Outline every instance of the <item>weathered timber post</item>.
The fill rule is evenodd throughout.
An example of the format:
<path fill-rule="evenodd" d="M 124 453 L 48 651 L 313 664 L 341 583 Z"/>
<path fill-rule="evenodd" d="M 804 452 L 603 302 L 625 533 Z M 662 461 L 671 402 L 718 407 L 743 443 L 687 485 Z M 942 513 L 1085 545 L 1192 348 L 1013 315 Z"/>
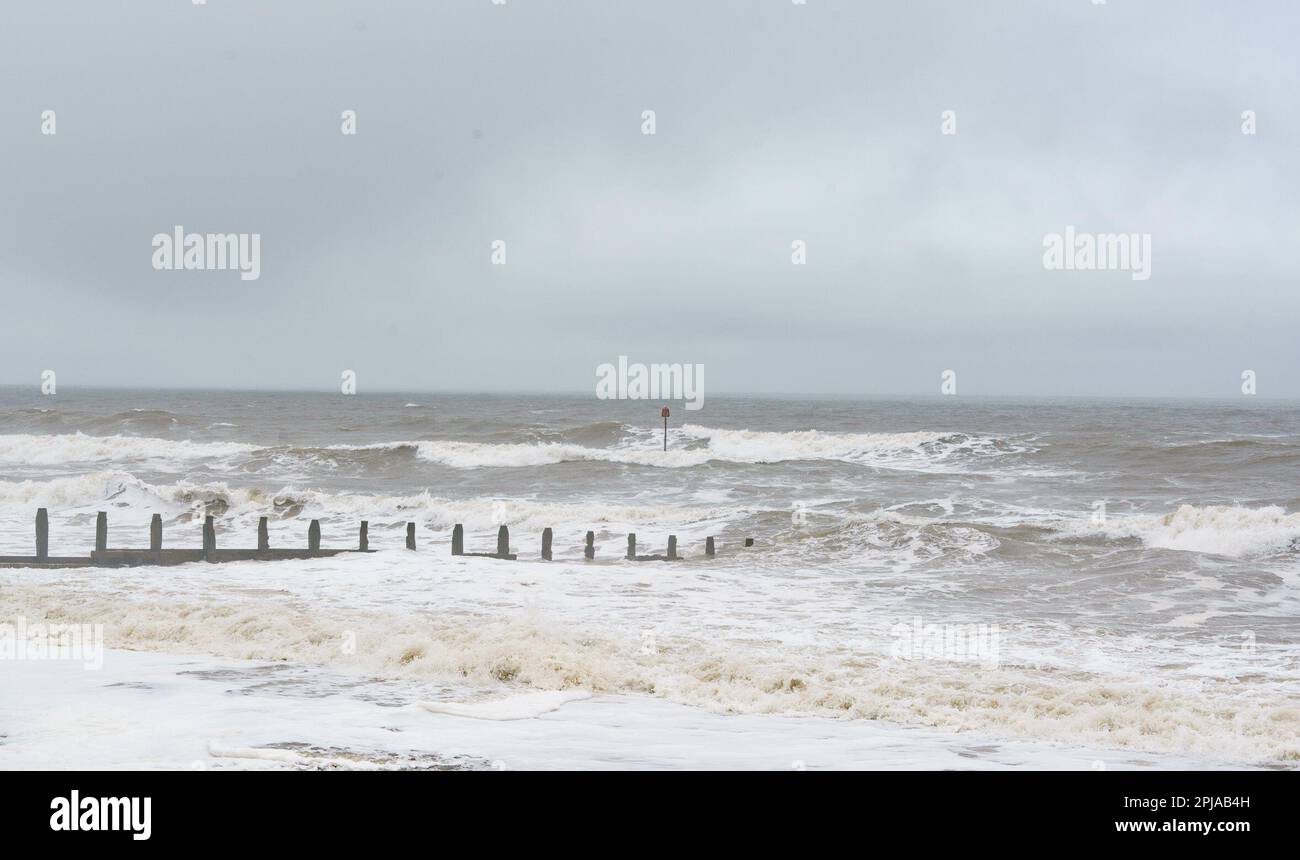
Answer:
<path fill-rule="evenodd" d="M 594 531 L 588 531 L 586 534 L 584 552 L 585 559 L 590 560 L 594 559 Z"/>
<path fill-rule="evenodd" d="M 156 552 L 161 551 L 162 547 L 162 519 L 160 514 L 154 513 L 151 519 L 150 530 L 150 550 Z"/>
<path fill-rule="evenodd" d="M 458 523 L 454 525 L 452 536 L 451 554 L 454 556 L 460 556 L 464 554 L 464 532 L 462 524 Z"/>
<path fill-rule="evenodd" d="M 268 519 L 265 515 L 259 518 L 257 534 L 257 547 L 258 551 L 262 551 L 269 550 L 269 542 Z"/>
<path fill-rule="evenodd" d="M 96 552 L 104 552 L 107 548 L 107 513 L 102 511 L 97 513 L 95 547 Z"/>
<path fill-rule="evenodd" d="M 359 550 L 363 552 L 368 551 L 368 521 L 363 520 L 360 524 L 359 541 Z"/>
<path fill-rule="evenodd" d="M 667 560 L 678 560 L 677 549 L 677 539 L 675 535 L 670 535 L 668 539 Z"/>
<path fill-rule="evenodd" d="M 630 560 L 635 560 L 636 556 L 636 537 L 635 533 L 629 533 L 628 537 L 626 558 Z"/>
<path fill-rule="evenodd" d="M 309 523 L 308 538 L 308 551 L 314 553 L 319 552 L 321 537 L 319 520 L 314 519 Z"/>
<path fill-rule="evenodd" d="M 213 516 L 209 515 L 205 517 L 203 528 L 203 550 L 205 557 L 210 553 L 214 552 L 216 548 L 216 544 L 214 520 Z"/>
<path fill-rule="evenodd" d="M 541 556 L 543 560 L 552 560 L 552 548 L 553 532 L 551 528 L 547 526 L 542 533 L 542 545 Z"/>
<path fill-rule="evenodd" d="M 713 557 L 715 554 L 715 544 L 714 537 L 710 536 L 706 538 L 705 557 Z"/>
<path fill-rule="evenodd" d="M 407 522 L 406 541 L 406 550 L 416 550 L 415 529 L 415 522 Z"/>
<path fill-rule="evenodd" d="M 751 537 L 749 538 L 745 538 L 744 542 L 744 546 L 748 548 L 749 547 L 753 547 L 754 543 L 754 539 Z"/>
<path fill-rule="evenodd" d="M 497 550 L 496 554 L 503 557 L 510 555 L 509 544 L 509 534 L 507 526 L 503 525 L 499 527 L 497 539 Z"/>
<path fill-rule="evenodd" d="M 38 508 L 35 524 L 36 532 L 36 558 L 39 562 L 48 560 L 48 546 L 49 536 L 48 513 L 46 508 Z"/>

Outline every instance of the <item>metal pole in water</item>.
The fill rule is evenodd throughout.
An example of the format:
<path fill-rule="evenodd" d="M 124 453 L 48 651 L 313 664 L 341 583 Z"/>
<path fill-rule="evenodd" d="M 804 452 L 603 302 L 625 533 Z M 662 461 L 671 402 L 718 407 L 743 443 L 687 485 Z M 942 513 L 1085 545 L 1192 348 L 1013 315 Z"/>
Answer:
<path fill-rule="evenodd" d="M 661 411 L 661 417 L 663 418 L 664 432 L 663 450 L 667 452 L 668 434 L 668 419 L 670 415 L 669 407 L 664 406 Z"/>

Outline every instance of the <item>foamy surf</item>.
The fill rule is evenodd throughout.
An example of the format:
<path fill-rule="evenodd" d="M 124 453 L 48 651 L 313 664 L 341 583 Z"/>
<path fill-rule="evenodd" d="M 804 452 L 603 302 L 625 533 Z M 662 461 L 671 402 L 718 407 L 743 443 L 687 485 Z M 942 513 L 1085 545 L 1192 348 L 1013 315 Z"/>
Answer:
<path fill-rule="evenodd" d="M 350 529 L 358 519 L 416 520 L 427 528 L 447 531 L 457 522 L 472 528 L 489 529 L 506 522 L 519 529 L 536 529 L 567 524 L 583 528 L 597 526 L 720 524 L 743 516 L 751 510 L 743 506 L 712 504 L 631 504 L 556 502 L 511 497 L 458 499 L 425 492 L 403 495 L 329 491 L 286 484 L 273 490 L 235 485 L 224 481 L 159 483 L 149 482 L 124 471 L 102 470 L 76 476 L 40 480 L 0 481 L 0 521 L 10 514 L 18 519 L 15 528 L 26 531 L 33 508 L 44 507 L 67 513 L 113 507 L 115 522 L 147 520 L 148 515 L 160 513 L 169 518 L 190 517 L 197 509 L 219 511 L 224 526 L 255 524 L 257 518 L 270 513 L 276 518 L 308 517 L 347 524 Z"/>
<path fill-rule="evenodd" d="M 720 734 L 804 720 L 847 725 L 843 738 L 891 725 L 938 733 L 930 742 L 951 752 L 970 734 L 1042 750 L 1059 744 L 1285 768 L 1300 762 L 1300 676 L 1294 659 L 1300 646 L 1300 535 L 1293 464 L 1300 461 L 1300 414 L 1279 408 L 1223 416 L 1208 407 L 1171 436 L 1165 407 L 1114 406 L 1129 430 L 1122 438 L 1105 429 L 1109 406 L 942 402 L 870 404 L 716 401 L 701 423 L 670 424 L 667 453 L 657 412 L 640 422 L 629 404 L 501 399 L 218 394 L 71 409 L 64 399 L 0 413 L 0 550 L 31 553 L 35 508 L 48 508 L 53 555 L 88 554 L 98 512 L 107 512 L 109 547 L 147 546 L 150 516 L 162 515 L 164 547 L 198 547 L 203 517 L 213 516 L 219 547 L 251 547 L 260 517 L 267 516 L 272 547 L 303 546 L 313 519 L 327 548 L 356 546 L 359 521 L 368 521 L 371 554 L 303 560 L 76 571 L 0 570 L 0 623 L 14 619 L 103 623 L 108 645 L 151 656 L 182 655 L 197 667 L 225 660 L 257 662 L 242 671 L 289 695 L 327 696 L 314 715 L 329 731 L 257 731 L 266 712 L 227 712 L 236 731 L 211 733 L 189 752 L 214 767 L 443 767 L 442 758 L 382 741 L 394 723 L 413 735 L 434 726 L 465 741 L 459 766 L 486 767 L 497 753 L 476 743 L 492 735 L 667 710 Z M 894 657 L 890 630 L 923 626 L 999 625 L 1002 644 L 993 665 Z M 516 562 L 450 557 L 449 531 L 460 522 L 470 550 L 493 547 L 499 525 L 508 525 Z M 674 535 L 685 558 L 673 564 L 625 561 L 627 533 L 653 553 Z M 363 742 L 347 727 L 370 718 L 338 697 L 346 689 L 380 710 L 382 721 Z M 578 751 L 539 753 L 538 766 L 605 761 Z M 1212 443 L 1216 438 L 1269 432 L 1268 445 Z M 554 562 L 537 562 L 542 529 L 553 529 Z M 592 695 L 530 719 L 554 695 Z M 105 712 L 117 695 L 95 687 L 85 702 Z M 404 550 L 407 522 L 416 524 L 417 551 Z M 586 531 L 595 532 L 595 560 L 581 554 Z M 1090 520 L 1098 498 L 1110 511 L 1100 527 Z M 704 557 L 704 537 L 717 537 L 717 556 Z"/>
<path fill-rule="evenodd" d="M 590 692 L 578 690 L 560 690 L 523 693 L 503 698 L 472 702 L 454 702 L 422 701 L 416 705 L 431 713 L 484 720 L 518 720 L 531 719 L 557 710 L 569 703 L 590 698 Z"/>
<path fill-rule="evenodd" d="M 1091 521 L 1074 527 L 1074 533 L 1100 534 L 1112 539 L 1134 538 L 1153 548 L 1232 557 L 1253 557 L 1295 549 L 1300 539 L 1300 513 L 1288 513 L 1282 507 L 1274 505 L 1255 508 L 1223 505 L 1196 506 L 1184 504 L 1166 515 L 1111 515 L 1103 525 Z"/>
<path fill-rule="evenodd" d="M 749 463 L 775 463 L 805 460 L 823 460 L 870 464 L 879 460 L 885 463 L 894 462 L 889 455 L 903 453 L 939 460 L 964 447 L 968 453 L 991 453 L 993 440 L 975 438 L 960 434 L 923 431 L 898 433 L 830 433 L 814 429 L 784 432 L 722 429 L 688 424 L 682 427 L 682 433 L 689 438 L 706 441 L 711 456 L 720 460 Z"/>
<path fill-rule="evenodd" d="M 596 462 L 680 469 L 718 462 L 754 465 L 802 461 L 832 461 L 899 466 L 941 461 L 961 448 L 971 455 L 997 453 L 990 440 L 974 440 L 963 435 L 927 432 L 850 434 L 816 431 L 767 432 L 719 429 L 687 424 L 673 434 L 680 440 L 664 452 L 653 434 L 635 433 L 616 446 L 599 448 L 559 442 L 545 442 L 530 444 L 497 444 L 451 441 L 424 441 L 415 443 L 419 458 L 460 469 L 536 467 L 571 462 Z"/>
<path fill-rule="evenodd" d="M 0 435 L 0 463 L 24 466 L 62 466 L 77 464 L 149 462 L 159 464 L 209 460 L 212 467 L 234 470 L 244 461 L 296 470 L 319 465 L 324 461 L 346 461 L 349 455 L 414 455 L 421 460 L 458 469 L 525 468 L 584 462 L 681 469 L 717 462 L 757 465 L 804 461 L 836 461 L 897 468 L 920 467 L 966 458 L 985 458 L 1023 449 L 1001 440 L 950 433 L 918 432 L 894 433 L 830 433 L 816 430 L 781 432 L 730 430 L 687 425 L 672 433 L 680 441 L 665 452 L 654 435 L 634 430 L 614 445 L 592 446 L 565 442 L 493 443 L 452 440 L 408 440 L 311 446 L 266 446 L 238 442 L 177 440 L 144 436 L 94 436 L 81 433 L 50 435 L 17 434 Z M 212 426 L 235 428 L 231 423 L 221 422 Z"/>
<path fill-rule="evenodd" d="M 0 618 L 97 620 L 105 625 L 106 647 L 322 667 L 363 679 L 474 685 L 481 697 L 451 702 L 420 699 L 419 708 L 445 716 L 488 721 L 525 720 L 595 694 L 655 697 L 717 713 L 882 721 L 946 731 L 1293 766 L 1300 758 L 1300 709 L 1288 695 L 1266 688 L 1244 690 L 1235 675 L 1259 669 L 1244 652 L 1222 670 L 1152 678 L 1115 655 L 1149 653 L 1160 663 L 1167 646 L 1126 642 L 1102 655 L 1062 660 L 1055 666 L 1018 641 L 1030 633 L 1007 629 L 1001 666 L 992 667 L 945 660 L 907 660 L 891 656 L 889 633 L 862 626 L 811 639 L 797 618 L 830 596 L 819 587 L 773 583 L 768 591 L 742 598 L 746 573 L 659 574 L 662 586 L 627 590 L 637 579 L 539 564 L 439 564 L 434 581 L 422 572 L 429 560 L 398 555 L 388 563 L 382 591 L 344 562 L 326 559 L 304 578 L 293 563 L 269 563 L 265 567 L 193 565 L 168 572 L 168 593 L 137 593 L 124 576 L 108 581 L 94 573 L 62 572 L 57 591 L 0 570 Z M 726 635 L 699 635 L 724 617 L 734 625 Z M 429 612 L 393 611 L 392 607 L 430 601 Z M 692 594 L 690 583 L 713 582 L 713 588 Z M 1269 672 L 1288 672 L 1271 658 Z"/>
<path fill-rule="evenodd" d="M 235 442 L 205 442 L 119 435 L 109 436 L 93 436 L 76 433 L 50 436 L 26 434 L 0 435 L 0 463 L 29 466 L 66 466 L 74 464 L 144 461 L 169 462 L 227 458 L 259 451 L 258 446 Z"/>
<path fill-rule="evenodd" d="M 0 769 L 358 770 L 713 769 L 1035 769 L 1115 770 L 1222 766 L 1212 759 L 1127 753 L 1114 748 L 999 740 L 970 732 L 950 733 L 872 723 L 804 717 L 721 715 L 644 696 L 614 696 L 572 704 L 544 720 L 488 721 L 445 716 L 433 720 L 422 708 L 396 707 L 340 692 L 328 674 L 294 668 L 297 685 L 267 686 L 267 665 L 142 652 L 109 652 L 102 672 L 86 673 L 74 664 L 9 663 L 5 667 L 5 696 L 0 698 L 0 721 L 6 728 L 6 743 L 0 745 Z"/>

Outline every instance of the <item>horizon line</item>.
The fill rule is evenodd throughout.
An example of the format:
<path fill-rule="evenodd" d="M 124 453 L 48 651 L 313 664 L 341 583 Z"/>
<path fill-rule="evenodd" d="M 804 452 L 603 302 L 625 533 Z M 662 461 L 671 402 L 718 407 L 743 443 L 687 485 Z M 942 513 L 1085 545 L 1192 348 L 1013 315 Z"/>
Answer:
<path fill-rule="evenodd" d="M 956 394 L 901 392 L 806 392 L 733 390 L 708 394 L 702 400 L 755 398 L 761 399 L 857 400 L 909 399 L 1060 400 L 1231 401 L 1235 400 L 1300 401 L 1300 396 L 1183 394 L 1175 395 L 1128 394 L 1102 394 L 984 393 Z M 68 391 L 176 392 L 274 394 L 332 394 L 342 397 L 401 395 L 517 397 L 594 397 L 589 389 L 445 389 L 377 388 L 346 395 L 334 388 L 282 387 L 247 388 L 224 386 L 163 385 L 141 386 L 105 384 L 60 385 Z M 40 396 L 57 398 L 58 394 L 40 395 L 40 383 L 0 383 L 0 390 L 32 389 Z M 684 400 L 680 398 L 643 398 L 648 403 L 675 403 Z"/>

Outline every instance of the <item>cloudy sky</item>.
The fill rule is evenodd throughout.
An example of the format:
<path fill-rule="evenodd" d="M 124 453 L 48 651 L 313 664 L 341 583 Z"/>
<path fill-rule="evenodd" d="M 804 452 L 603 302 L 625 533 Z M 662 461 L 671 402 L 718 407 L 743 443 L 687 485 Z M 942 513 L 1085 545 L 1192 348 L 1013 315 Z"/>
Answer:
<path fill-rule="evenodd" d="M 947 368 L 964 394 L 1235 396 L 1243 369 L 1256 371 L 1260 396 L 1300 396 L 1300 314 L 1297 8 L 1293 3 L 1157 0 L 982 2 L 515 0 L 390 0 L 6 2 L 0 29 L 0 285 L 4 299 L 0 383 L 36 385 L 48 367 L 63 385 L 332 388 L 352 368 L 362 390 L 592 390 L 596 366 L 626 354 L 632 361 L 704 363 L 709 393 L 937 394 Z M 192 231 L 261 234 L 261 278 L 245 282 L 233 271 L 154 271 L 151 238 L 179 224 Z M 1083 233 L 1151 233 L 1151 279 L 1138 282 L 1125 271 L 1046 271 L 1042 238 L 1070 226 Z M 342 111 L 357 111 L 357 135 L 340 133 Z M 492 265 L 491 243 L 505 240 L 507 265 Z M 807 242 L 807 264 L 791 263 L 792 241 Z M 1256 112 L 1257 134 L 1241 133 L 1245 110 Z M 41 134 L 45 110 L 55 111 L 56 135 Z M 642 134 L 644 110 L 655 111 L 656 134 Z M 942 112 L 952 110 L 957 134 L 942 134 Z"/>

